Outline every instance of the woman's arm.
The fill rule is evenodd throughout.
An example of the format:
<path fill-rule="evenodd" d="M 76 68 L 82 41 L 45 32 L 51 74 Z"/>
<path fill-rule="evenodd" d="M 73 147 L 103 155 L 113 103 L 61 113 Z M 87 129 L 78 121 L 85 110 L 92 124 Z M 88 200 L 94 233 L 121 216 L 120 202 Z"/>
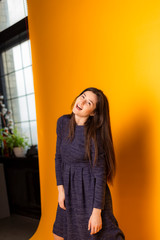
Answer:
<path fill-rule="evenodd" d="M 55 161 L 55 166 L 56 176 L 57 186 L 59 185 L 63 185 L 63 180 L 61 168 L 62 162 L 60 151 L 60 146 L 62 138 L 62 117 L 60 117 L 59 119 L 58 117 L 56 129 L 57 137 L 56 146 Z"/>
<path fill-rule="evenodd" d="M 92 172 L 95 178 L 95 188 L 94 199 L 93 208 L 100 209 L 104 209 L 105 199 L 105 195 L 106 183 L 107 179 L 106 166 L 105 154 L 99 147 L 99 151 L 97 161 L 95 166 L 93 166 L 93 163 L 95 155 L 95 149 L 93 144 L 91 145 L 92 153 Z M 96 211 L 98 211 L 97 209 Z"/>

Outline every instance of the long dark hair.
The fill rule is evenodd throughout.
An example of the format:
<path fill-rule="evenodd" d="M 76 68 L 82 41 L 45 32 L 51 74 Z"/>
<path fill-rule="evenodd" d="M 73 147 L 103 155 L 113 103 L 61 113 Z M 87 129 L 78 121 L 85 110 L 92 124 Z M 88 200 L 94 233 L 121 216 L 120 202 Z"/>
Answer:
<path fill-rule="evenodd" d="M 91 141 L 92 138 L 94 143 L 95 148 L 95 152 L 94 165 L 96 164 L 98 155 L 97 133 L 98 130 L 100 133 L 101 145 L 103 148 L 105 155 L 106 164 L 107 168 L 107 181 L 113 185 L 113 179 L 115 175 L 116 171 L 116 164 L 115 155 L 112 137 L 110 121 L 109 108 L 109 103 L 107 98 L 103 92 L 102 90 L 92 87 L 88 88 L 87 88 L 80 93 L 74 100 L 71 105 L 72 110 L 76 100 L 76 99 L 86 91 L 91 91 L 95 94 L 96 94 L 98 99 L 96 105 L 96 107 L 94 111 L 94 116 L 89 116 L 84 125 L 85 127 L 85 157 L 88 157 L 91 163 L 90 145 Z M 72 141 L 73 137 L 74 139 L 75 124 L 76 126 L 75 115 L 73 112 L 70 114 L 69 129 L 69 133 L 68 138 Z"/>

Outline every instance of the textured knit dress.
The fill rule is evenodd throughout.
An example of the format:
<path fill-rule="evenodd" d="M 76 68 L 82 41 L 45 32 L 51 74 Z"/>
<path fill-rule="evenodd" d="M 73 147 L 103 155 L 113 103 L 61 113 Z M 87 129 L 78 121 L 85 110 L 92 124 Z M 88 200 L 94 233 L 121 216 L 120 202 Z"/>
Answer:
<path fill-rule="evenodd" d="M 104 153 L 101 150 L 100 144 L 98 144 L 98 148 L 99 152 L 96 166 L 91 165 L 89 161 L 84 158 L 85 154 L 85 142 L 84 125 L 76 125 L 74 138 L 72 142 L 66 139 L 69 132 L 69 125 L 70 115 L 66 114 L 58 118 L 56 130 L 57 134 L 55 161 L 55 168 L 57 185 L 63 185 L 65 193 L 65 202 L 66 210 L 62 209 L 58 203 L 55 221 L 53 225 L 53 233 L 64 238 L 64 240 L 124 240 L 125 238 L 123 231 L 119 228 L 118 223 L 113 213 L 111 194 L 107 183 L 106 182 L 106 173 Z M 88 230 L 88 222 L 94 207 L 97 208 L 102 209 L 101 213 L 102 219 L 102 229 L 97 233 L 90 235 L 91 230 Z M 93 160 L 94 158 L 94 145 L 91 141 L 91 154 Z"/>

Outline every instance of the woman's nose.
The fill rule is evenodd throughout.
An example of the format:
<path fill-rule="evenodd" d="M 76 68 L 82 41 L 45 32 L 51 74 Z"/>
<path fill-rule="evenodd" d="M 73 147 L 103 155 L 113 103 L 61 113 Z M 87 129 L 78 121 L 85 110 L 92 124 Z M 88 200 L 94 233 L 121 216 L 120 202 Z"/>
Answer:
<path fill-rule="evenodd" d="M 82 108 L 85 103 L 85 99 L 83 100 L 81 100 L 80 105 Z"/>
<path fill-rule="evenodd" d="M 81 103 L 83 106 L 85 104 L 86 100 L 84 98 Z"/>

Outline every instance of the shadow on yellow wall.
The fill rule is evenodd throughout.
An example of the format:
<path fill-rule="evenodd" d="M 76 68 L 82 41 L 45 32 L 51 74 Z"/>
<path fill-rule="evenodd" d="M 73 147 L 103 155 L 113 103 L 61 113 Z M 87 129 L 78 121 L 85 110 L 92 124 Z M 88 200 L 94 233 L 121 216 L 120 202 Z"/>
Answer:
<path fill-rule="evenodd" d="M 112 132 L 117 160 L 117 173 L 114 184 L 111 188 L 114 212 L 120 226 L 124 232 L 127 240 L 160 240 L 160 232 L 159 226 L 160 218 L 160 161 L 159 147 L 160 143 L 160 80 L 160 5 L 160 1 L 137 1 L 132 2 L 126 1 L 96 1 L 92 0 L 72 1 L 49 1 L 28 0 L 28 11 L 29 29 L 31 44 L 37 120 L 39 156 L 39 164 L 41 195 L 41 208 L 42 216 L 37 230 L 31 240 L 53 239 L 52 229 L 56 212 L 58 197 L 55 175 L 55 165 L 54 161 L 56 137 L 56 120 L 60 116 L 71 112 L 70 106 L 73 99 L 86 87 L 96 87 L 102 89 L 109 99 Z"/>

